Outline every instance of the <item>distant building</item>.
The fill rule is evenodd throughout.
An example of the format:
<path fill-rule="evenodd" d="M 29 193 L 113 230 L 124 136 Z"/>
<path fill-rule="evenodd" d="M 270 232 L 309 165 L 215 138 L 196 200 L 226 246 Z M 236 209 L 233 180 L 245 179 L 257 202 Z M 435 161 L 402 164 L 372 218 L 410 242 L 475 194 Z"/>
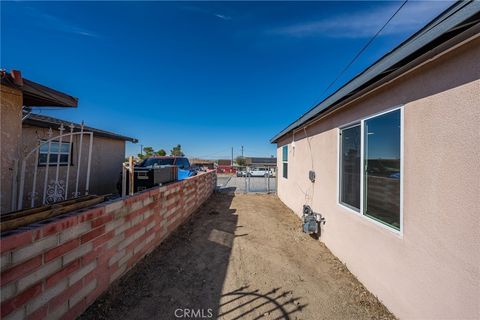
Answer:
<path fill-rule="evenodd" d="M 270 167 L 268 168 L 276 167 L 277 163 L 277 158 L 275 157 L 246 157 L 246 161 L 248 166 L 253 167 Z"/>
<path fill-rule="evenodd" d="M 214 169 L 215 167 L 215 162 L 212 160 L 208 160 L 193 158 L 192 157 L 189 161 L 192 167 L 198 167 L 210 169 Z"/>
<path fill-rule="evenodd" d="M 232 164 L 232 160 L 228 160 L 220 159 L 221 160 L 217 160 L 217 165 L 220 166 L 231 166 Z"/>
<path fill-rule="evenodd" d="M 219 159 L 218 161 L 217 159 L 217 164 L 216 169 L 218 173 L 236 173 L 236 169 L 232 164 L 232 160 L 223 159 Z"/>

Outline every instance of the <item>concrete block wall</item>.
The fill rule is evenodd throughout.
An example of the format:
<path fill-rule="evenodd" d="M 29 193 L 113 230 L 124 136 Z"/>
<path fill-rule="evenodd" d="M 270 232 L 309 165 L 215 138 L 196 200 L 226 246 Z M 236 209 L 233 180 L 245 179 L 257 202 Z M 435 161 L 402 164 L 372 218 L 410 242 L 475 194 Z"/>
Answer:
<path fill-rule="evenodd" d="M 103 203 L 88 209 L 68 214 L 5 234 L 0 240 L 1 262 L 1 319 L 74 319 L 79 315 L 116 280 L 156 247 L 194 212 L 214 191 L 216 184 L 216 173 L 211 171 L 186 180 L 148 190 L 126 198 Z"/>

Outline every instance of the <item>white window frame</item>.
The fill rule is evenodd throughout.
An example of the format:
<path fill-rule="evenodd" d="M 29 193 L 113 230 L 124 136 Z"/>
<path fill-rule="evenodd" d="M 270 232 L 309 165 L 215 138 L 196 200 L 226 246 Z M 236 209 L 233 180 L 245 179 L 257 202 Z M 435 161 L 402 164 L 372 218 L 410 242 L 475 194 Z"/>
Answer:
<path fill-rule="evenodd" d="M 69 151 L 67 152 L 61 152 L 63 151 L 57 152 L 50 152 L 50 156 L 55 155 L 53 154 L 66 155 L 70 155 L 72 152 L 72 147 L 73 143 L 62 141 L 61 145 L 62 144 L 69 145 Z M 47 161 L 43 162 L 40 161 L 40 155 L 44 154 L 48 156 L 48 151 L 46 152 L 42 152 L 40 147 L 38 150 L 38 166 L 45 166 L 47 165 Z M 71 162 L 73 157 L 69 156 L 70 162 L 67 159 L 67 162 L 60 162 L 59 165 L 62 166 L 69 166 L 73 164 Z M 55 166 L 57 165 L 57 161 L 50 161 L 48 166 Z M 60 141 L 51 141 L 52 146 L 55 143 L 59 144 L 59 148 L 61 148 Z M 47 140 L 41 140 L 42 143 L 46 141 Z M 48 144 L 44 144 L 44 145 L 48 147 Z"/>
<path fill-rule="evenodd" d="M 355 214 L 380 227 L 391 232 L 401 238 L 403 238 L 404 227 L 403 206 L 404 168 L 404 105 L 400 105 L 378 113 L 376 113 L 349 123 L 338 128 L 337 131 L 337 182 L 337 195 L 336 199 L 337 205 L 351 213 Z M 392 112 L 400 109 L 400 192 L 400 228 L 397 230 L 390 226 L 364 214 L 364 174 L 363 170 L 364 164 L 364 121 Z M 360 151 L 361 155 L 360 162 L 360 210 L 358 211 L 340 201 L 341 179 L 340 180 L 341 152 L 341 141 L 340 134 L 343 129 L 347 129 L 356 125 L 360 125 L 361 132 Z"/>
<path fill-rule="evenodd" d="M 287 143 L 286 145 L 282 146 L 282 178 L 286 180 L 288 180 L 288 176 L 289 172 L 288 173 L 288 168 L 289 148 Z M 287 161 L 284 161 L 283 156 L 284 148 L 286 148 L 287 152 Z M 287 177 L 284 176 L 284 164 L 288 165 L 287 166 Z"/>
<path fill-rule="evenodd" d="M 339 204 L 348 209 L 355 212 L 355 213 L 359 213 L 361 210 L 361 204 L 359 209 L 356 208 L 346 203 L 342 202 L 340 198 L 341 182 L 340 176 L 341 174 L 341 170 L 340 170 L 342 154 L 341 153 L 342 144 L 340 136 L 342 131 L 348 129 L 358 126 L 360 127 L 360 134 L 362 134 L 362 123 L 359 121 L 340 127 L 338 130 L 338 164 L 337 169 L 338 177 L 337 200 Z M 362 137 L 360 137 L 360 153 L 362 153 Z M 360 166 L 360 178 L 361 176 L 362 170 L 362 166 Z M 360 198 L 360 202 L 361 202 L 362 198 L 361 196 Z M 361 185 L 361 180 L 360 183 Z"/>

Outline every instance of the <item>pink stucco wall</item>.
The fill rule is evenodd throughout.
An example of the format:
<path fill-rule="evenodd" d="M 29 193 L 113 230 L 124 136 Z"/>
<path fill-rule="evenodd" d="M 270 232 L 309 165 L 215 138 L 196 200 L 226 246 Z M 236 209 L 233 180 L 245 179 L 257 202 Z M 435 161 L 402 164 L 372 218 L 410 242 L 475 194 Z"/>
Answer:
<path fill-rule="evenodd" d="M 308 203 L 328 221 L 323 227 L 321 239 L 339 259 L 343 261 L 354 275 L 397 316 L 404 319 L 480 319 L 480 171 L 479 167 L 480 151 L 480 67 L 478 61 L 480 54 L 480 40 L 477 38 L 427 64 L 341 110 L 306 128 L 311 148 L 302 131 L 295 134 L 295 148 L 291 148 L 292 134 L 278 142 L 277 157 L 279 161 L 278 195 L 283 202 L 299 215 L 304 203 Z M 403 105 L 404 115 L 403 230 L 397 233 L 343 207 L 338 204 L 338 127 L 399 105 Z M 289 143 L 289 179 L 282 178 L 281 159 L 281 147 Z M 308 171 L 313 168 L 317 178 L 313 185 L 308 179 Z"/>

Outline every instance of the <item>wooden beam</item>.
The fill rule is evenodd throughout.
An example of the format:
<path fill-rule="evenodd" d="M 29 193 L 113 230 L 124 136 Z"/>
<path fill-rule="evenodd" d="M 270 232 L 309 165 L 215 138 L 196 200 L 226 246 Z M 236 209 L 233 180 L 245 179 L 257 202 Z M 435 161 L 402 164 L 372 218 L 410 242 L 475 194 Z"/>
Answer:
<path fill-rule="evenodd" d="M 56 204 L 51 206 L 52 208 L 43 211 L 35 212 L 25 216 L 21 216 L 16 218 L 1 222 L 1 232 L 17 228 L 56 216 L 69 212 L 74 211 L 98 204 L 104 201 L 105 196 L 90 196 L 91 198 L 85 199 L 82 201 L 60 205 Z"/>
<path fill-rule="evenodd" d="M 1 221 L 5 221 L 33 214 L 39 212 L 44 211 L 58 207 L 87 200 L 88 199 L 92 199 L 96 197 L 97 196 L 91 195 L 87 196 L 84 196 L 77 198 L 62 201 L 47 205 L 45 205 L 28 209 L 17 211 L 5 214 L 0 216 Z"/>

